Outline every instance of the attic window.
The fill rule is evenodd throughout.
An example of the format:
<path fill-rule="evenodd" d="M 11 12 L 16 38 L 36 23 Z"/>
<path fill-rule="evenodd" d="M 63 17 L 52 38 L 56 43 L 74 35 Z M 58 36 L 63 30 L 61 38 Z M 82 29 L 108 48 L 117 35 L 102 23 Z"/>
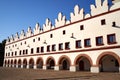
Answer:
<path fill-rule="evenodd" d="M 101 25 L 105 25 L 106 23 L 105 19 L 102 19 L 101 21 Z"/>
<path fill-rule="evenodd" d="M 84 30 L 84 25 L 80 25 L 80 30 Z"/>
<path fill-rule="evenodd" d="M 67 34 L 66 33 L 64 29 L 63 31 L 63 35 Z"/>
<path fill-rule="evenodd" d="M 50 34 L 50 38 L 53 38 L 53 34 Z"/>

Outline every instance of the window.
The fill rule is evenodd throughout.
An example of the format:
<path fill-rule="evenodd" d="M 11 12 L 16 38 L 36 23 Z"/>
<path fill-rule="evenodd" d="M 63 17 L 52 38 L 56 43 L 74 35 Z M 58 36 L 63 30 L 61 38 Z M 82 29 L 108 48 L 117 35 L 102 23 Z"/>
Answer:
<path fill-rule="evenodd" d="M 20 56 L 22 52 L 22 51 L 20 49 L 19 54 Z"/>
<path fill-rule="evenodd" d="M 64 29 L 63 31 L 63 35 L 67 34 L 66 33 Z"/>
<path fill-rule="evenodd" d="M 40 41 L 40 37 L 39 36 L 38 41 Z"/>
<path fill-rule="evenodd" d="M 116 39 L 115 34 L 109 34 L 111 35 L 107 35 L 107 40 L 108 44 L 115 44 L 116 43 Z"/>
<path fill-rule="evenodd" d="M 101 25 L 105 25 L 106 23 L 105 19 L 102 19 L 101 21 Z"/>
<path fill-rule="evenodd" d="M 84 46 L 87 47 L 91 47 L 90 39 L 85 39 L 84 42 Z"/>
<path fill-rule="evenodd" d="M 23 43 L 26 44 L 26 41 Z"/>
<path fill-rule="evenodd" d="M 60 43 L 59 46 L 59 50 L 63 50 L 63 43 Z"/>
<path fill-rule="evenodd" d="M 103 45 L 103 37 L 101 35 L 100 37 L 96 37 L 96 45 L 98 46 Z"/>
<path fill-rule="evenodd" d="M 23 50 L 23 54 L 25 54 L 25 50 Z"/>
<path fill-rule="evenodd" d="M 84 30 L 84 25 L 81 25 L 80 28 L 80 30 Z"/>
<path fill-rule="evenodd" d="M 70 42 L 66 42 L 65 45 L 65 49 L 70 49 Z"/>
<path fill-rule="evenodd" d="M 31 53 L 32 55 L 34 51 L 32 47 L 31 49 Z"/>
<path fill-rule="evenodd" d="M 52 45 L 52 51 L 56 51 L 56 45 L 54 45 L 56 44 Z"/>
<path fill-rule="evenodd" d="M 33 42 L 35 42 L 35 39 L 33 39 Z"/>
<path fill-rule="evenodd" d="M 21 44 L 22 46 L 22 41 Z"/>
<path fill-rule="evenodd" d="M 41 47 L 41 52 L 44 52 L 44 47 Z"/>
<path fill-rule="evenodd" d="M 26 54 L 28 54 L 28 49 L 26 49 Z"/>
<path fill-rule="evenodd" d="M 53 34 L 50 34 L 50 38 L 53 38 Z"/>
<path fill-rule="evenodd" d="M 77 40 L 76 43 L 76 48 L 81 48 L 81 40 Z"/>
<path fill-rule="evenodd" d="M 36 52 L 37 53 L 39 53 L 39 47 L 37 47 Z"/>
<path fill-rule="evenodd" d="M 47 52 L 50 52 L 50 45 L 48 45 L 47 48 Z"/>
<path fill-rule="evenodd" d="M 17 55 L 17 51 L 15 51 L 15 57 Z"/>
<path fill-rule="evenodd" d="M 11 56 L 13 56 L 14 52 L 13 54 L 13 51 Z"/>

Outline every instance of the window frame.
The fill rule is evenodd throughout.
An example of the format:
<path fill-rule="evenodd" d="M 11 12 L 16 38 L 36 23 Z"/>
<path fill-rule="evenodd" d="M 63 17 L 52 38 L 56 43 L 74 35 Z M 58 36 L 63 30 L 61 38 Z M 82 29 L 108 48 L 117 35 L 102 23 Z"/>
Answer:
<path fill-rule="evenodd" d="M 84 40 L 84 47 L 91 47 L 91 39 L 89 38 L 85 39 Z M 90 42 L 88 42 L 88 41 L 89 41 Z M 88 44 L 89 43 L 89 46 Z"/>
<path fill-rule="evenodd" d="M 96 38 L 96 46 L 100 46 L 104 45 L 103 40 L 103 36 L 99 36 L 97 37 Z M 99 39 L 101 39 L 100 41 L 99 43 Z"/>
<path fill-rule="evenodd" d="M 107 42 L 109 45 L 112 44 L 116 44 L 117 43 L 116 40 L 116 34 L 115 33 L 113 34 L 108 34 L 107 37 Z M 112 38 L 112 42 L 111 40 Z"/>
<path fill-rule="evenodd" d="M 66 42 L 65 45 L 65 50 L 69 50 L 70 48 L 70 42 Z"/>
<path fill-rule="evenodd" d="M 75 44 L 76 48 L 81 48 L 81 40 L 76 40 Z M 77 44 L 80 42 L 80 45 Z"/>

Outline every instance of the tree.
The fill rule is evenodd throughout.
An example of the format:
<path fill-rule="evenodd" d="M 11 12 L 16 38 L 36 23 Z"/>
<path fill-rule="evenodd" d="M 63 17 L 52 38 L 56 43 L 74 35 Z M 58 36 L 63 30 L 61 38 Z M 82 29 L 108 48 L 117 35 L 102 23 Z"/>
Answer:
<path fill-rule="evenodd" d="M 3 40 L 1 44 L 0 42 L 0 66 L 3 66 L 4 57 L 5 47 L 6 40 Z"/>

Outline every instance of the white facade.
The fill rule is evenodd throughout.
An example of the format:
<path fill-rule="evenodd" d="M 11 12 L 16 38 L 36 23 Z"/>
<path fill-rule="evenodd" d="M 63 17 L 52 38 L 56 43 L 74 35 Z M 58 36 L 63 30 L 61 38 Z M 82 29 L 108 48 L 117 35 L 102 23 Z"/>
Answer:
<path fill-rule="evenodd" d="M 20 34 L 20 36 L 18 33 L 7 40 L 5 48 L 4 66 L 7 67 L 31 68 L 37 69 L 35 68 L 48 69 L 60 70 L 81 71 L 89 71 L 99 73 L 97 72 L 104 71 L 118 71 L 119 73 L 120 63 L 120 17 L 119 19 L 120 11 L 120 4 L 119 0 L 115 0 L 117 1 L 112 3 L 115 3 L 110 7 L 108 6 L 108 2 L 109 1 L 105 0 L 102 2 L 101 0 L 96 0 L 96 5 L 91 5 L 91 13 L 85 15 L 83 9 L 79 9 L 79 5 L 75 5 L 74 12 L 70 14 L 71 20 L 66 20 L 65 16 L 61 15 L 63 14 L 59 12 L 58 17 L 55 21 L 55 26 L 52 26 L 51 22 L 48 18 L 43 26 L 43 30 L 42 28 L 41 30 L 38 22 L 35 27 L 33 33 L 32 31 L 30 27 L 29 27 L 27 32 L 25 33 L 23 29 Z"/>

